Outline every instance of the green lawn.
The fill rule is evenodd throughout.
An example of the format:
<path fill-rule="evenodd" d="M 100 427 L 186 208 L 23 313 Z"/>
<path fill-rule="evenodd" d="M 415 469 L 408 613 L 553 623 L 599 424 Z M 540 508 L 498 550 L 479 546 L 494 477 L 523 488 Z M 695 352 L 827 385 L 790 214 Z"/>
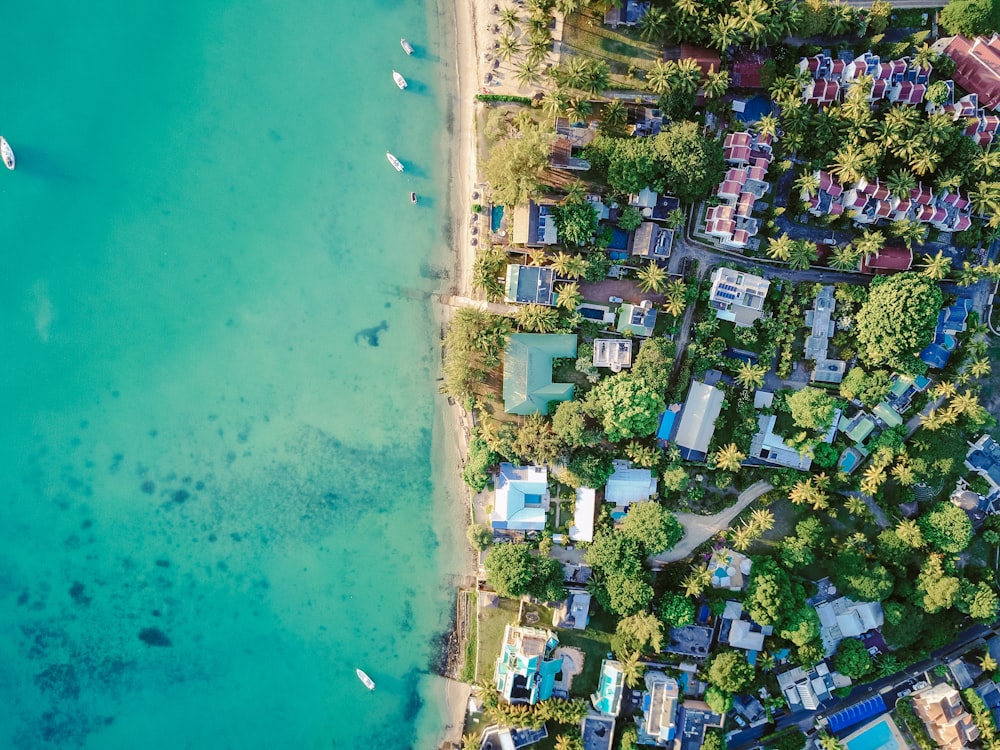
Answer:
<path fill-rule="evenodd" d="M 477 628 L 479 641 L 478 654 L 478 680 L 492 680 L 495 662 L 499 655 L 504 632 L 507 624 L 515 622 L 517 617 L 519 602 L 501 598 L 498 607 L 480 609 Z"/>
<path fill-rule="evenodd" d="M 585 655 L 585 661 L 582 672 L 573 680 L 572 693 L 575 697 L 587 697 L 596 689 L 600 672 L 601 662 L 611 650 L 610 644 L 614 626 L 614 619 L 605 613 L 598 611 L 593 611 L 589 627 L 585 630 L 558 630 L 560 644 L 581 649 Z"/>
<path fill-rule="evenodd" d="M 475 682 L 476 654 L 478 639 L 478 617 L 470 617 L 470 631 L 467 635 L 463 667 L 460 677 L 462 681 L 470 683 Z M 466 594 L 466 612 L 475 613 L 477 605 L 477 593 L 469 590 Z"/>
<path fill-rule="evenodd" d="M 562 49 L 569 55 L 582 55 L 605 61 L 609 66 L 616 87 L 633 88 L 644 88 L 641 78 L 629 78 L 627 74 L 630 66 L 642 70 L 648 70 L 660 55 L 658 47 L 641 39 L 636 31 L 623 26 L 616 30 L 603 26 L 603 15 L 587 12 L 573 14 L 566 18 L 564 25 Z M 566 64 L 566 57 L 561 57 L 560 64 Z"/>

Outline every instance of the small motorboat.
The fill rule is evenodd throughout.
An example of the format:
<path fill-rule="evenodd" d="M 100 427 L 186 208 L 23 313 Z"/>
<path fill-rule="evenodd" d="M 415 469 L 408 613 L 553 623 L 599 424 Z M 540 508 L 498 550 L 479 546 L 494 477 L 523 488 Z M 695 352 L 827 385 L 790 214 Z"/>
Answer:
<path fill-rule="evenodd" d="M 410 200 L 412 204 L 416 204 L 417 202 L 417 195 L 415 192 L 411 192 L 410 195 Z"/>
<path fill-rule="evenodd" d="M 8 169 L 13 170 L 15 169 L 15 157 L 12 149 L 4 137 L 0 136 L 0 158 L 2 158 L 4 163 Z"/>
<path fill-rule="evenodd" d="M 359 668 L 355 670 L 359 679 L 368 689 L 373 691 L 375 688 L 375 684 L 373 680 L 362 670 Z"/>
<path fill-rule="evenodd" d="M 399 160 L 399 159 L 389 152 L 386 152 L 386 156 L 388 160 L 396 170 L 398 172 L 403 172 L 404 168 L 403 164 Z"/>
<path fill-rule="evenodd" d="M 400 43 L 407 55 L 412 55 L 414 51 L 413 47 L 405 38 L 401 38 Z"/>
<path fill-rule="evenodd" d="M 405 78 L 397 71 L 393 70 L 392 72 L 393 78 L 397 86 L 402 90 L 406 89 L 408 84 Z"/>

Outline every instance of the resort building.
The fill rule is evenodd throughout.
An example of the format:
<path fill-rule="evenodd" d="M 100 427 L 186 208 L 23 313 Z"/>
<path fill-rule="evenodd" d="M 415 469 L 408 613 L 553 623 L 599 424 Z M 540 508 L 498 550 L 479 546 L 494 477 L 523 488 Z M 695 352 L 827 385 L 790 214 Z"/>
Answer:
<path fill-rule="evenodd" d="M 527 205 L 521 205 L 515 208 L 513 222 L 512 243 L 520 245 L 537 248 L 556 244 L 558 240 L 554 211 L 554 206 L 547 204 L 539 204 L 530 200 Z"/>
<path fill-rule="evenodd" d="M 629 339 L 594 339 L 593 344 L 594 351 L 593 362 L 594 367 L 608 367 L 614 372 L 619 372 L 624 368 L 631 368 L 633 342 Z"/>
<path fill-rule="evenodd" d="M 982 36 L 971 40 L 961 35 L 939 40 L 934 46 L 937 51 L 942 52 L 955 62 L 954 80 L 965 90 L 976 94 L 983 106 L 996 110 L 1000 105 L 1000 42 L 1000 36 L 995 34 L 989 37 Z"/>
<path fill-rule="evenodd" d="M 643 715 L 638 728 L 638 744 L 643 745 L 653 745 L 667 747 L 672 745 L 677 736 L 677 713 L 680 696 L 679 685 L 675 679 L 657 671 L 648 671 L 644 678 L 646 689 L 643 699 L 642 708 Z"/>
<path fill-rule="evenodd" d="M 877 254 L 867 257 L 862 256 L 859 262 L 859 269 L 861 273 L 884 275 L 910 270 L 914 257 L 911 249 L 903 247 L 884 247 Z"/>
<path fill-rule="evenodd" d="M 957 346 L 957 335 L 965 331 L 967 326 L 968 315 L 972 306 L 972 300 L 967 297 L 959 297 L 954 304 L 940 311 L 933 341 L 920 353 L 920 359 L 930 367 L 940 370 L 946 366 L 951 354 Z"/>
<path fill-rule="evenodd" d="M 729 133 L 724 142 L 724 158 L 730 166 L 723 179 L 714 191 L 721 204 L 707 207 L 705 214 L 705 234 L 713 238 L 724 248 L 740 250 L 750 246 L 760 227 L 760 221 L 752 216 L 755 204 L 769 191 L 770 186 L 766 179 L 768 169 L 773 157 L 772 148 L 774 137 L 769 134 L 753 134 L 749 132 Z"/>
<path fill-rule="evenodd" d="M 987 481 L 991 488 L 990 497 L 1000 497 L 1000 445 L 988 434 L 984 434 L 974 443 L 970 443 L 970 449 L 967 454 L 965 462 L 966 468 L 977 473 Z"/>
<path fill-rule="evenodd" d="M 494 503 L 490 518 L 492 529 L 500 531 L 540 531 L 545 529 L 546 513 L 549 507 L 550 497 L 547 479 L 547 469 L 542 466 L 531 466 L 521 467 L 501 462 L 495 484 Z"/>
<path fill-rule="evenodd" d="M 591 695 L 591 702 L 595 709 L 602 714 L 612 716 L 619 716 L 624 688 L 624 673 L 621 663 L 616 660 L 604 659 L 602 664 L 596 692 Z"/>
<path fill-rule="evenodd" d="M 868 51 L 851 60 L 849 52 L 845 57 L 833 58 L 825 53 L 800 59 L 799 68 L 803 73 L 807 73 L 812 77 L 803 86 L 802 94 L 804 102 L 824 107 L 836 102 L 863 79 L 872 83 L 867 98 L 872 107 L 882 99 L 896 104 L 917 105 L 924 101 L 932 67 L 913 63 L 907 57 L 883 62 L 880 57 Z"/>
<path fill-rule="evenodd" d="M 971 715 L 966 711 L 958 691 L 946 683 L 939 683 L 931 687 L 913 694 L 912 705 L 914 712 L 924 723 L 931 739 L 941 748 L 948 750 L 960 750 L 979 738 L 979 731 Z"/>
<path fill-rule="evenodd" d="M 679 448 L 682 459 L 690 461 L 704 461 L 715 430 L 715 425 L 722 408 L 725 396 L 724 392 L 717 388 L 698 381 L 692 381 L 682 412 L 674 441 Z"/>
<path fill-rule="evenodd" d="M 875 430 L 876 426 L 875 422 L 870 415 L 863 411 L 860 411 L 851 418 L 849 420 L 846 415 L 840 417 L 839 428 L 844 435 L 857 445 L 861 444 Z"/>
<path fill-rule="evenodd" d="M 769 464 L 807 471 L 811 468 L 812 458 L 808 451 L 802 451 L 786 442 L 786 438 L 774 431 L 777 423 L 777 415 L 765 415 L 758 416 L 758 430 L 751 442 L 749 458 Z M 836 437 L 841 416 L 841 409 L 836 409 L 830 426 L 821 441 L 831 445 Z"/>
<path fill-rule="evenodd" d="M 815 368 L 810 379 L 814 382 L 840 383 L 846 371 L 846 361 L 827 358 L 830 340 L 834 336 L 836 324 L 832 317 L 836 307 L 833 285 L 824 285 L 815 299 L 812 308 L 805 313 L 805 326 L 811 329 L 810 335 L 806 337 L 804 357 L 815 361 Z"/>
<path fill-rule="evenodd" d="M 591 594 L 584 589 L 569 589 L 567 599 L 556 605 L 553 611 L 553 627 L 564 629 L 572 629 L 585 630 L 589 623 L 589 614 L 591 599 Z"/>
<path fill-rule="evenodd" d="M 738 326 L 752 326 L 754 322 L 763 316 L 764 301 L 770 285 L 770 281 L 758 276 L 724 267 L 714 269 L 711 277 L 712 285 L 710 291 L 709 302 L 719 319 L 732 322 Z"/>
<path fill-rule="evenodd" d="M 626 507 L 632 503 L 647 501 L 656 491 L 657 481 L 652 475 L 651 470 L 642 468 L 633 468 L 631 462 L 624 460 L 616 460 L 612 463 L 614 470 L 608 479 L 605 489 L 605 501 L 620 506 Z"/>
<path fill-rule="evenodd" d="M 510 304 L 527 304 L 531 303 L 552 306 L 556 303 L 556 294 L 554 289 L 555 273 L 551 267 L 541 267 L 513 264 L 509 264 L 506 271 L 504 301 Z"/>
<path fill-rule="evenodd" d="M 497 725 L 492 725 L 483 729 L 479 746 L 481 750 L 518 750 L 535 744 L 547 738 L 548 734 L 546 726 L 544 724 L 539 728 L 510 728 Z"/>
<path fill-rule="evenodd" d="M 826 655 L 830 656 L 834 654 L 840 641 L 846 638 L 856 638 L 883 625 L 884 617 L 880 602 L 856 602 L 844 596 L 836 598 L 816 604 L 814 608 L 820 621 L 820 633 Z"/>
<path fill-rule="evenodd" d="M 530 334 L 518 333 L 510 336 L 504 350 L 503 371 L 503 395 L 505 412 L 518 415 L 547 414 L 550 401 L 564 401 L 573 399 L 574 387 L 573 383 L 553 383 L 552 378 L 552 359 L 577 357 L 577 336 L 573 334 Z"/>
<path fill-rule="evenodd" d="M 500 654 L 495 667 L 494 684 L 502 700 L 514 704 L 523 703 L 532 705 L 552 697 L 556 676 L 562 670 L 563 658 L 554 656 L 558 645 L 558 639 L 552 631 L 535 628 L 507 624 Z"/>
<path fill-rule="evenodd" d="M 649 300 L 643 300 L 639 306 L 628 303 L 622 304 L 620 308 L 618 322 L 616 330 L 622 334 L 646 338 L 652 336 L 657 318 L 657 310 Z"/>
<path fill-rule="evenodd" d="M 727 644 L 733 648 L 752 652 L 749 658 L 752 664 L 757 652 L 763 651 L 765 637 L 772 635 L 773 630 L 771 625 L 763 626 L 757 623 L 744 611 L 740 602 L 736 601 L 727 601 L 722 615 L 719 622 L 718 643 Z"/>

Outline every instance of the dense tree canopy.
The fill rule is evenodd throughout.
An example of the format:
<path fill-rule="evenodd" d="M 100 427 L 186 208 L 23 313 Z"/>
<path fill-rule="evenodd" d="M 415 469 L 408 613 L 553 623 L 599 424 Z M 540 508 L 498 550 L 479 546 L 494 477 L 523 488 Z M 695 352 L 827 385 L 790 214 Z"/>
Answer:
<path fill-rule="evenodd" d="M 544 601 L 558 601 L 565 597 L 562 565 L 556 560 L 533 555 L 530 548 L 525 542 L 508 544 L 496 545 L 492 548 L 484 563 L 487 573 L 487 579 L 500 596 L 517 598 L 527 593 Z"/>
<path fill-rule="evenodd" d="M 836 406 L 836 402 L 825 390 L 808 386 L 788 396 L 787 403 L 795 424 L 807 430 L 825 431 L 830 426 Z"/>
<path fill-rule="evenodd" d="M 884 624 L 881 631 L 887 643 L 896 648 L 901 648 L 912 645 L 919 639 L 923 631 L 925 616 L 924 611 L 905 602 L 888 601 L 883 603 L 884 619 Z"/>
<path fill-rule="evenodd" d="M 552 420 L 552 428 L 557 438 L 564 447 L 573 448 L 595 443 L 593 434 L 588 428 L 582 402 L 572 400 L 559 403 Z"/>
<path fill-rule="evenodd" d="M 853 638 L 844 638 L 838 645 L 834 658 L 834 665 L 837 671 L 854 679 L 861 679 L 871 671 L 873 667 L 872 659 L 864 645 L 861 641 Z"/>
<path fill-rule="evenodd" d="M 838 587 L 845 594 L 859 601 L 881 601 L 889 596 L 894 586 L 894 578 L 884 566 L 879 563 L 867 560 L 861 553 L 843 553 L 838 557 L 834 578 Z"/>
<path fill-rule="evenodd" d="M 729 650 L 718 653 L 713 659 L 708 671 L 707 679 L 709 683 L 726 692 L 737 694 L 744 691 L 752 683 L 754 676 L 754 668 L 746 660 L 745 656 L 742 651 Z"/>
<path fill-rule="evenodd" d="M 991 34 L 1000 30 L 1000 4 L 994 0 L 950 0 L 940 12 L 939 21 L 949 34 L 961 34 L 968 37 Z"/>
<path fill-rule="evenodd" d="M 634 540 L 643 550 L 646 555 L 655 555 L 671 549 L 680 539 L 683 534 L 683 529 L 672 514 L 655 501 L 649 501 L 632 504 L 622 524 L 620 533 Z"/>
<path fill-rule="evenodd" d="M 659 418 L 665 407 L 663 390 L 654 383 L 635 373 L 624 371 L 599 382 L 588 395 L 585 410 L 602 424 L 607 439 L 611 442 L 618 442 L 635 437 L 641 437 L 652 434 L 658 428 Z"/>
<path fill-rule="evenodd" d="M 857 316 L 856 335 L 859 346 L 859 356 L 868 364 L 874 366 L 884 365 L 907 374 L 921 374 L 926 368 L 918 357 L 919 352 L 932 340 L 943 298 L 941 291 L 934 282 L 917 273 L 903 273 L 892 276 L 877 277 L 872 281 L 867 301 L 863 304 Z"/>
<path fill-rule="evenodd" d="M 593 204 L 581 198 L 567 200 L 564 204 L 557 206 L 554 211 L 559 240 L 564 244 L 571 247 L 589 243 L 592 239 L 598 223 L 598 213 Z"/>
<path fill-rule="evenodd" d="M 640 613 L 620 619 L 612 639 L 612 649 L 619 658 L 623 658 L 635 652 L 653 654 L 658 654 L 663 644 L 663 625 L 657 617 L 648 613 Z"/>
<path fill-rule="evenodd" d="M 939 555 L 931 555 L 924 564 L 917 579 L 916 595 L 917 603 L 927 612 L 931 614 L 949 609 L 956 603 L 961 586 L 961 581 L 958 577 L 948 574 Z"/>
<path fill-rule="evenodd" d="M 753 620 L 762 625 L 780 625 L 795 604 L 792 586 L 787 573 L 773 560 L 769 558 L 755 560 L 753 566 L 744 607 Z"/>
<path fill-rule="evenodd" d="M 951 503 L 939 502 L 925 515 L 917 521 L 924 538 L 933 548 L 946 553 L 957 553 L 962 551 L 968 546 L 973 534 L 972 524 L 966 512 Z"/>
<path fill-rule="evenodd" d="M 695 619 L 695 607 L 690 598 L 678 593 L 666 593 L 662 599 L 659 610 L 661 619 L 669 627 L 682 627 L 692 624 Z"/>
<path fill-rule="evenodd" d="M 538 191 L 543 172 L 548 165 L 551 148 L 552 134 L 537 127 L 527 127 L 520 132 L 514 133 L 493 145 L 483 166 L 484 174 L 492 189 L 492 196 L 495 203 L 510 206 L 515 206 L 524 203 Z"/>
<path fill-rule="evenodd" d="M 846 374 L 840 386 L 840 395 L 847 399 L 857 399 L 870 408 L 875 406 L 885 398 L 891 386 L 891 373 L 886 370 L 876 370 L 869 374 L 861 366 L 855 366 Z"/>
<path fill-rule="evenodd" d="M 599 529 L 586 553 L 585 560 L 595 571 L 592 589 L 599 603 L 610 612 L 626 616 L 638 613 L 646 608 L 653 597 L 653 590 L 649 583 L 649 576 L 643 565 L 643 549 L 633 538 L 612 529 Z"/>

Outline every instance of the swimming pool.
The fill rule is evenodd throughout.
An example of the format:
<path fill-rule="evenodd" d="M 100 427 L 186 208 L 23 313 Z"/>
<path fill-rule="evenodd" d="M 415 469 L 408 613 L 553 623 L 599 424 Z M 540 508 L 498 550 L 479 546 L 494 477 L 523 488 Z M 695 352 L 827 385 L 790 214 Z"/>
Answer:
<path fill-rule="evenodd" d="M 845 472 L 849 472 L 854 468 L 857 463 L 858 459 L 857 453 L 849 449 L 848 448 L 841 457 L 839 463 L 839 470 Z"/>
<path fill-rule="evenodd" d="M 628 243 L 628 232 L 616 226 L 612 230 L 612 238 L 608 248 L 610 250 L 623 250 L 627 249 Z"/>
<path fill-rule="evenodd" d="M 735 114 L 738 119 L 747 124 L 759 121 L 764 115 L 771 114 L 773 110 L 772 102 L 766 97 L 761 95 L 757 95 L 746 100 L 744 111 Z"/>
<path fill-rule="evenodd" d="M 493 206 L 491 214 L 491 230 L 494 234 L 499 231 L 504 213 L 504 208 L 501 204 L 500 206 Z"/>
<path fill-rule="evenodd" d="M 843 743 L 846 750 L 900 750 L 906 745 L 901 745 L 898 739 L 898 730 L 893 732 L 894 728 L 889 725 L 887 717 L 882 719 L 850 737 Z"/>

